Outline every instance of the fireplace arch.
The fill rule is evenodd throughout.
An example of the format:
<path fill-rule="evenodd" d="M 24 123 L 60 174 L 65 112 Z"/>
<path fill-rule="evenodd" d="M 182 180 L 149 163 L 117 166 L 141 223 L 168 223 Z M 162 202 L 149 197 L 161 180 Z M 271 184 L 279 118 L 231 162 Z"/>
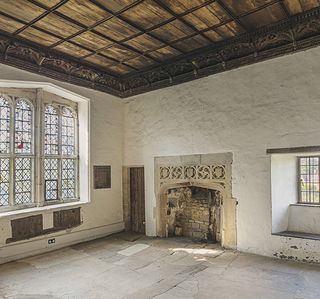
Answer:
<path fill-rule="evenodd" d="M 219 230 L 216 237 L 223 247 L 236 248 L 236 200 L 232 198 L 231 181 L 231 176 L 232 154 L 228 153 L 225 154 L 214 154 L 155 158 L 155 180 L 156 202 L 156 210 L 157 236 L 166 237 L 172 235 L 172 225 L 168 221 L 168 206 L 172 190 L 187 189 L 192 190 L 196 188 L 200 188 L 209 192 L 219 192 L 221 205 L 219 207 L 220 216 L 216 223 Z M 208 229 L 208 234 L 213 224 L 208 221 L 201 216 L 208 214 L 204 211 L 203 215 L 192 217 L 187 221 L 198 223 L 193 226 L 204 225 L 209 222 Z M 172 200 L 171 204 L 173 212 L 179 212 L 183 213 L 181 206 L 175 206 L 180 200 L 177 198 Z M 197 208 L 197 205 L 205 211 L 206 206 L 202 200 L 202 204 L 192 202 L 192 206 Z M 198 213 L 196 211 L 189 211 L 186 215 L 193 215 Z M 189 200 L 182 200 L 185 205 L 191 205 Z M 187 228 L 185 228 L 186 235 L 191 236 Z M 208 202 L 208 211 L 210 214 L 210 205 Z M 176 227 L 182 226 L 180 221 Z"/>

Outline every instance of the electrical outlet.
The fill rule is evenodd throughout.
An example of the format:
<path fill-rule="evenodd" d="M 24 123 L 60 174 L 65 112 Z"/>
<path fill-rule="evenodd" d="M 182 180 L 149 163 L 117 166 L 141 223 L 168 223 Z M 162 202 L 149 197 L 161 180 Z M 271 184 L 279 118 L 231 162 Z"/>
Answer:
<path fill-rule="evenodd" d="M 48 239 L 48 244 L 54 244 L 55 242 L 55 238 L 51 238 L 53 239 Z"/>

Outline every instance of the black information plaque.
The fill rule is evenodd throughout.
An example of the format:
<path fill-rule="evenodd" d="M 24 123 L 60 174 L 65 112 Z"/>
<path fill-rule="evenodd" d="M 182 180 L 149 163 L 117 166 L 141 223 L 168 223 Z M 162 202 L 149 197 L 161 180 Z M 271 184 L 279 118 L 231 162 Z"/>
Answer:
<path fill-rule="evenodd" d="M 111 166 L 106 166 L 108 165 L 104 166 L 94 166 L 94 189 L 102 189 L 111 188 Z"/>

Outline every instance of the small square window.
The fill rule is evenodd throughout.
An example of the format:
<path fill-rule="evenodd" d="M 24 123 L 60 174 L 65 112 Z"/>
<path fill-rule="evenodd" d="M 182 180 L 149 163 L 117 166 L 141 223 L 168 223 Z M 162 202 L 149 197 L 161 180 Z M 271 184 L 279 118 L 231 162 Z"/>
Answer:
<path fill-rule="evenodd" d="M 320 190 L 320 161 L 320 157 L 316 156 L 311 156 L 307 157 L 298 157 L 299 165 L 299 180 L 298 184 L 299 192 L 299 203 L 316 204 L 320 204 L 320 198 L 319 194 Z"/>

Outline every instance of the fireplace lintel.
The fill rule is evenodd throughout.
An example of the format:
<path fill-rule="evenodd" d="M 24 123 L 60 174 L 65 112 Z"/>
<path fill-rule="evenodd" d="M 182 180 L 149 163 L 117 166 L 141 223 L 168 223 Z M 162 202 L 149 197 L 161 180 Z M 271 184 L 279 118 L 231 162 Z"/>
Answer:
<path fill-rule="evenodd" d="M 220 153 L 216 154 L 212 154 L 166 157 L 155 157 L 155 188 L 157 201 L 156 206 L 157 230 L 157 236 L 164 237 L 168 236 L 165 217 L 166 213 L 168 197 L 168 190 L 176 188 L 196 187 L 220 191 L 223 201 L 221 208 L 221 245 L 230 248 L 236 248 L 236 201 L 232 196 L 231 170 L 232 170 L 232 153 Z"/>

